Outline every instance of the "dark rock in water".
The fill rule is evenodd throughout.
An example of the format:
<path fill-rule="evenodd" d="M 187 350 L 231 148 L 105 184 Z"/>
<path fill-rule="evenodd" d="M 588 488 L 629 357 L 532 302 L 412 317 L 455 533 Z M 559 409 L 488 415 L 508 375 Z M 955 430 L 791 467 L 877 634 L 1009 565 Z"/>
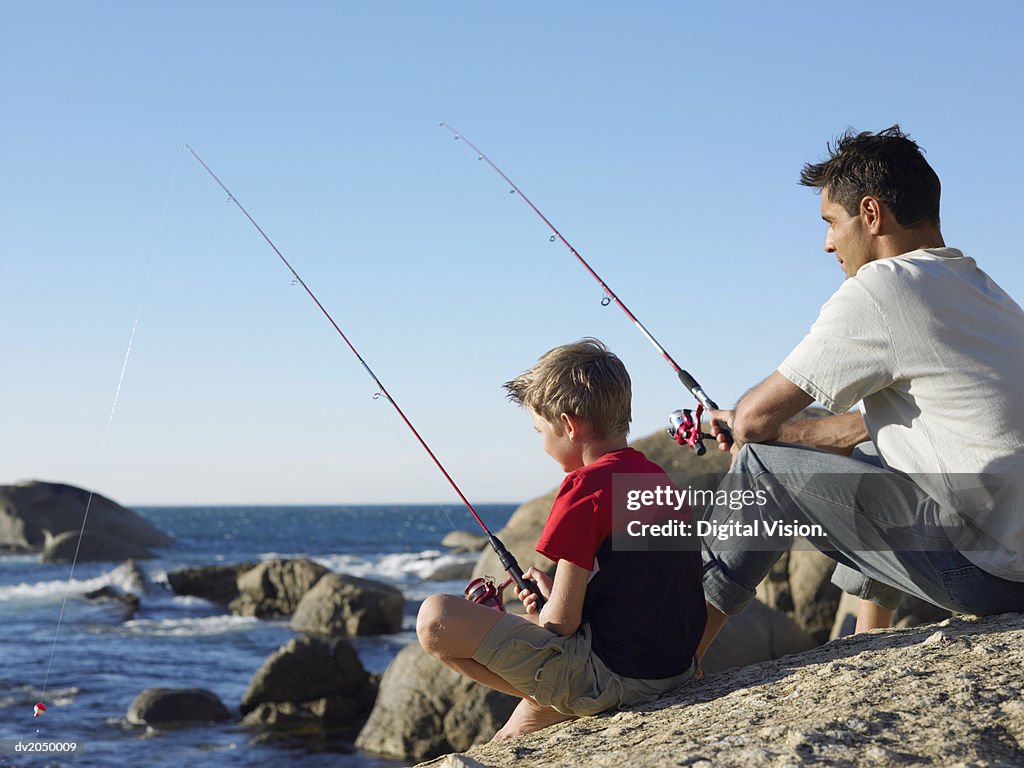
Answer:
<path fill-rule="evenodd" d="M 243 724 L 292 731 L 310 729 L 355 735 L 370 711 L 375 693 L 375 688 L 351 645 L 346 640 L 326 641 L 309 637 L 300 637 L 290 641 L 273 653 L 255 674 L 242 698 L 241 711 L 245 716 Z"/>
<path fill-rule="evenodd" d="M 45 543 L 45 530 L 56 536 L 69 531 L 80 532 L 87 507 L 89 511 L 86 532 L 130 543 L 141 548 L 171 544 L 174 540 L 134 512 L 99 494 L 69 485 L 36 481 L 29 481 L 13 485 L 0 486 L 0 547 L 23 551 L 40 551 Z"/>
<path fill-rule="evenodd" d="M 125 609 L 125 619 L 131 618 L 137 612 L 140 607 L 141 601 L 139 597 L 133 593 L 128 592 L 124 592 L 114 587 L 108 585 L 87 593 L 83 596 L 88 600 L 96 601 L 109 600 L 120 603 Z"/>
<path fill-rule="evenodd" d="M 239 596 L 238 577 L 256 566 L 258 562 L 248 562 L 231 565 L 192 567 L 178 570 L 167 574 L 168 583 L 177 595 L 194 596 L 214 602 L 226 605 Z"/>
<path fill-rule="evenodd" d="M 518 702 L 517 698 L 485 687 L 460 675 L 423 651 L 417 643 L 402 649 L 384 674 L 377 699 L 369 719 L 356 740 L 356 746 L 369 752 L 394 758 L 422 760 L 453 751 L 462 751 L 475 744 L 487 742 L 508 718 Z"/>
<path fill-rule="evenodd" d="M 335 573 L 327 573 L 304 595 L 295 610 L 291 623 L 292 630 L 329 636 L 350 635 L 390 634 L 400 631 L 404 606 L 404 598 L 399 590 L 389 585 L 374 581 Z"/>
<path fill-rule="evenodd" d="M 237 580 L 239 595 L 228 606 L 235 615 L 263 618 L 274 618 L 291 615 L 302 598 L 329 569 L 304 558 L 288 560 L 277 559 L 263 562 L 240 574 Z"/>
<path fill-rule="evenodd" d="M 75 561 L 79 562 L 112 561 L 131 559 L 148 559 L 155 556 L 147 549 L 136 543 L 87 530 L 82 535 L 78 530 L 65 532 L 46 540 L 41 557 L 43 563 L 69 563 Z"/>
<path fill-rule="evenodd" d="M 441 545 L 450 548 L 459 548 L 468 551 L 482 551 L 487 545 L 488 541 L 486 536 L 476 534 L 465 531 L 455 530 L 447 533 L 441 541 Z"/>
<path fill-rule="evenodd" d="M 132 701 L 127 714 L 127 722 L 138 725 L 201 722 L 205 723 L 225 720 L 230 717 L 229 711 L 214 693 L 201 689 L 185 689 L 151 688 L 143 691 Z"/>

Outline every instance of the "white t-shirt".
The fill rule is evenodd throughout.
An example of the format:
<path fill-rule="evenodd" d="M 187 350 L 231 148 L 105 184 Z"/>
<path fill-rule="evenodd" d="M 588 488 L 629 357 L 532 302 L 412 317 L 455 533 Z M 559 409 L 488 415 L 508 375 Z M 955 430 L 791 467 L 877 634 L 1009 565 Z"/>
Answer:
<path fill-rule="evenodd" d="M 827 301 L 808 334 L 779 367 L 779 372 L 831 411 L 842 414 L 862 399 L 866 425 L 886 467 L 907 474 L 940 504 L 947 523 L 963 528 L 973 541 L 959 548 L 968 559 L 992 574 L 1024 582 L 1024 311 L 968 257 L 953 248 L 934 248 L 868 262 Z"/>

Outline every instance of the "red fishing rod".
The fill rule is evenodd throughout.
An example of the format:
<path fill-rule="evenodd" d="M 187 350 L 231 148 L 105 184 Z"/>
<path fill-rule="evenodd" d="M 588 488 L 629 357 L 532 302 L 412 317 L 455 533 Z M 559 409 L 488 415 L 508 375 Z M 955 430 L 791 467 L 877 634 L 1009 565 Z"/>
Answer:
<path fill-rule="evenodd" d="M 480 149 L 456 129 L 443 122 L 439 125 L 451 132 L 455 140 L 461 140 L 476 152 L 478 160 L 484 161 L 494 170 L 546 225 L 552 233 L 548 239 L 552 242 L 558 240 L 565 246 L 585 269 L 601 286 L 605 294 L 602 300 L 603 307 L 614 301 L 646 339 L 668 363 L 684 386 L 691 392 L 698 402 L 696 414 L 686 409 L 674 411 L 670 416 L 669 434 L 681 445 L 689 445 L 699 456 L 705 453 L 704 439 L 713 437 L 700 431 L 700 418 L 704 408 L 711 410 L 719 410 L 718 406 L 705 392 L 693 376 L 675 362 L 671 356 L 562 234 L 507 175 Z M 725 428 L 719 428 L 731 441 L 731 436 Z"/>
<path fill-rule="evenodd" d="M 500 590 L 513 580 L 519 590 L 527 589 L 536 594 L 538 611 L 545 602 L 535 582 L 526 579 L 520 566 L 498 537 L 492 533 L 424 439 L 325 307 L 266 233 L 233 194 L 190 145 L 185 144 L 186 148 L 226 194 L 228 202 L 233 203 L 245 216 L 279 258 L 292 275 L 296 284 L 302 287 L 355 356 L 374 382 L 379 392 L 391 405 L 483 530 L 490 544 L 511 579 L 496 590 L 493 584 L 477 578 L 466 589 L 467 597 L 475 602 L 490 605 L 497 601 L 496 607 L 501 608 Z"/>

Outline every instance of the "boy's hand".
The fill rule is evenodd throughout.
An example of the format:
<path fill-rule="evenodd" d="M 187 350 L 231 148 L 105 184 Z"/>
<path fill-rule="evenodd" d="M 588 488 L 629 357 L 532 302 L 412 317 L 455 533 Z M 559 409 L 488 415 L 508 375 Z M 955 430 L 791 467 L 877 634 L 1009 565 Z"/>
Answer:
<path fill-rule="evenodd" d="M 545 601 L 549 600 L 550 598 L 553 581 L 546 573 L 531 566 L 524 574 L 524 578 L 535 582 Z M 518 591 L 517 595 L 523 604 L 527 613 L 538 613 L 536 594 L 527 589 Z"/>

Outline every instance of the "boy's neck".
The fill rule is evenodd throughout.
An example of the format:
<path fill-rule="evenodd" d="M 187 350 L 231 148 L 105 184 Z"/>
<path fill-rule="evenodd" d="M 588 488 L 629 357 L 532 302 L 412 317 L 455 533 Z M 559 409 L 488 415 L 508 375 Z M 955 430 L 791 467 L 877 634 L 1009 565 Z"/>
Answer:
<path fill-rule="evenodd" d="M 627 448 L 628 442 L 626 436 L 616 436 L 618 437 L 609 438 L 602 440 L 587 440 L 582 447 L 582 455 L 583 467 L 595 462 L 603 456 L 609 453 Z"/>

